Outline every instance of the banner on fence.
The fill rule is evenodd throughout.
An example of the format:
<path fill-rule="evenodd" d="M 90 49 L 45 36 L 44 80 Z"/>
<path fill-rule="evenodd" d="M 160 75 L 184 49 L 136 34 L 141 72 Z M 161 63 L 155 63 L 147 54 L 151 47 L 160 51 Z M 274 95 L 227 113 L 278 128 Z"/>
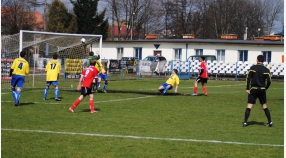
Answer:
<path fill-rule="evenodd" d="M 110 64 L 109 62 L 109 72 L 112 73 L 120 73 L 122 69 L 124 72 L 125 73 L 133 73 L 137 71 L 136 69 L 137 65 L 137 61 L 138 62 L 136 58 L 122 58 L 122 60 L 109 60 Z"/>
<path fill-rule="evenodd" d="M 1 79 L 4 80 L 9 80 L 12 78 L 9 76 L 11 67 L 13 62 L 13 59 L 9 58 L 1 58 Z"/>
<path fill-rule="evenodd" d="M 123 57 L 121 60 L 121 65 L 123 69 L 124 69 L 126 73 L 132 73 L 136 72 L 137 63 L 137 61 L 138 63 L 137 58 L 127 57 Z"/>
<path fill-rule="evenodd" d="M 112 73 L 120 73 L 120 60 L 114 60 L 112 59 L 108 61 L 110 62 L 109 65 L 109 72 Z"/>
<path fill-rule="evenodd" d="M 157 64 L 156 69 L 155 67 L 155 72 L 160 73 L 164 72 L 164 66 L 166 65 L 167 61 L 159 61 Z"/>
<path fill-rule="evenodd" d="M 142 73 L 151 72 L 152 68 L 152 62 L 150 61 L 145 61 L 144 60 L 140 61 L 139 69 L 141 74 Z"/>
<path fill-rule="evenodd" d="M 51 58 L 37 58 L 36 65 L 38 71 L 45 71 L 46 66 L 49 61 L 53 59 Z M 61 65 L 61 59 L 57 59 L 57 60 Z"/>
<path fill-rule="evenodd" d="M 72 59 L 66 58 L 65 65 L 65 70 L 66 78 L 79 78 L 81 73 L 82 72 L 84 67 L 86 67 L 87 63 L 87 59 Z"/>

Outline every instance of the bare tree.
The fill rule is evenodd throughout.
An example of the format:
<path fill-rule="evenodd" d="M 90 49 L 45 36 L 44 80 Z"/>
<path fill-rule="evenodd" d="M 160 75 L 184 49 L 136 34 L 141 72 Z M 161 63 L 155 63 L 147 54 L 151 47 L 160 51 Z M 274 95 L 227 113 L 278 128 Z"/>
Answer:
<path fill-rule="evenodd" d="M 142 34 L 153 33 L 162 35 L 161 38 L 182 38 L 182 35 L 187 34 L 194 34 L 198 38 L 218 39 L 223 34 L 237 34 L 239 39 L 244 39 L 246 27 L 248 28 L 248 37 L 257 36 L 259 27 L 262 36 L 266 30 L 267 35 L 274 30 L 275 22 L 280 21 L 283 23 L 283 12 L 284 0 L 158 0 L 154 2 L 151 0 L 106 0 L 109 4 L 109 9 L 113 20 L 113 24 L 116 24 L 119 34 L 123 25 L 127 26 L 127 32 L 124 34 L 121 33 L 122 39 L 130 39 L 131 27 L 134 29 L 133 38 L 140 39 Z"/>
<path fill-rule="evenodd" d="M 6 1 L 2 1 L 2 5 L 1 24 L 1 28 L 4 30 L 0 31 L 4 34 L 13 34 L 17 33 L 22 29 L 28 30 L 32 30 L 36 28 L 36 26 L 35 13 L 32 12 L 29 4 L 28 1 L 24 0 L 4 0 Z"/>
<path fill-rule="evenodd" d="M 118 31 L 118 40 L 122 40 L 131 39 L 131 32 L 134 39 L 140 39 L 144 38 L 145 34 L 153 32 L 156 30 L 156 22 L 159 22 L 160 16 L 160 14 L 158 17 L 157 10 L 159 9 L 155 8 L 159 5 L 157 3 L 151 0 L 105 0 L 108 4 L 108 11 L 112 18 L 112 33 L 111 31 L 112 36 L 113 36 L 115 29 L 117 33 Z M 126 31 L 122 33 L 122 27 L 126 27 Z M 113 27 L 114 26 L 116 26 L 116 28 Z"/>
<path fill-rule="evenodd" d="M 265 25 L 264 27 L 265 31 L 263 31 L 267 34 L 271 34 L 272 31 L 273 33 L 274 22 L 280 20 L 279 17 L 283 12 L 284 2 L 283 0 L 263 0 L 263 2 L 262 2 L 264 14 L 263 19 L 265 21 Z"/>

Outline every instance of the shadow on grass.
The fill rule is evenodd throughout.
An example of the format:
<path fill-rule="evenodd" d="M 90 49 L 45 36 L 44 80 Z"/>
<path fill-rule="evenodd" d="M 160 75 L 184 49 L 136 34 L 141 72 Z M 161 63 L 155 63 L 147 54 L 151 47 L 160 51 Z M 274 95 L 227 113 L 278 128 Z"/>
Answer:
<path fill-rule="evenodd" d="M 248 127 L 250 125 L 256 125 L 265 126 L 264 122 L 250 121 L 251 122 L 247 122 Z"/>
<path fill-rule="evenodd" d="M 82 112 L 90 112 L 90 109 L 83 109 Z M 99 108 L 94 108 L 94 110 L 101 111 Z"/>
<path fill-rule="evenodd" d="M 46 99 L 49 100 L 55 100 L 55 98 L 53 97 L 48 98 L 50 99 Z M 60 100 L 61 98 L 60 102 L 63 98 L 64 97 L 59 97 Z"/>
<path fill-rule="evenodd" d="M 25 102 L 21 103 L 20 101 L 19 106 L 25 106 L 35 104 L 34 102 Z"/>
<path fill-rule="evenodd" d="M 128 90 L 130 91 L 126 90 L 127 91 L 119 90 L 107 90 L 107 94 L 110 93 L 124 93 L 122 94 L 127 93 L 138 94 L 149 95 L 162 96 L 162 94 L 158 91 L 154 92 L 140 91 L 132 91 Z M 163 95 L 164 96 L 191 96 L 191 94 L 187 93 L 189 94 L 176 93 L 172 92 L 168 92 Z M 75 90 L 61 90 L 64 91 L 75 92 L 80 93 L 79 91 Z M 100 89 L 97 93 L 103 93 Z M 196 96 L 204 96 L 203 94 L 199 94 Z M 96 94 L 95 92 L 94 94 Z"/>

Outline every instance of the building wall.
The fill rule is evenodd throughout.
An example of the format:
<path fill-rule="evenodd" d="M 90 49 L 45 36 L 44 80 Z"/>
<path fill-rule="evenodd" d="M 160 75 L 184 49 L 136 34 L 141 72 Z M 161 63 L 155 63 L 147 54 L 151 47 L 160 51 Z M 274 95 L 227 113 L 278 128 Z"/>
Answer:
<path fill-rule="evenodd" d="M 272 63 L 282 63 L 282 56 L 284 53 L 284 45 L 268 45 L 246 44 L 240 44 L 218 43 L 215 44 L 211 43 L 188 43 L 187 47 L 185 43 L 169 43 L 159 42 L 157 43 L 153 41 L 147 42 L 135 42 L 129 43 L 125 42 L 119 43 L 121 42 L 104 42 L 103 40 L 102 46 L 102 50 L 101 59 L 117 59 L 117 48 L 122 46 L 123 50 L 123 57 L 134 57 L 134 47 L 142 47 L 142 59 L 149 55 L 153 55 L 153 51 L 162 51 L 162 56 L 166 57 L 168 61 L 174 59 L 174 48 L 182 48 L 182 58 L 181 60 L 185 61 L 188 57 L 195 54 L 195 49 L 203 49 L 203 55 L 217 55 L 216 50 L 220 49 L 225 50 L 225 62 L 235 62 L 239 60 L 239 55 L 238 50 L 248 50 L 248 62 L 252 63 L 256 63 L 256 57 L 262 53 L 262 51 L 272 51 L 272 60 L 271 58 Z M 157 50 L 154 45 L 154 44 L 161 44 Z M 98 48 L 93 48 L 93 50 L 95 53 Z"/>

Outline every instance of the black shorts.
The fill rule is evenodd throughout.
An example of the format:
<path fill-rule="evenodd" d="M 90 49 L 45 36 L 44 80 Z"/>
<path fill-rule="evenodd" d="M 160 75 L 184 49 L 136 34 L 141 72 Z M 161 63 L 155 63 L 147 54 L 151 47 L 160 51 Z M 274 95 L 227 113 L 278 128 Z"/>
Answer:
<path fill-rule="evenodd" d="M 91 94 L 92 94 L 91 89 L 92 88 L 82 87 L 81 90 L 81 95 L 85 96 Z"/>
<path fill-rule="evenodd" d="M 254 104 L 256 103 L 256 99 L 258 98 L 260 102 L 260 104 L 265 104 L 266 102 L 266 90 L 264 89 L 252 89 L 251 88 L 250 93 L 248 96 L 248 103 L 250 104 Z"/>
<path fill-rule="evenodd" d="M 205 78 L 199 77 L 195 80 L 199 83 L 200 81 L 202 84 L 207 83 L 208 78 Z"/>

